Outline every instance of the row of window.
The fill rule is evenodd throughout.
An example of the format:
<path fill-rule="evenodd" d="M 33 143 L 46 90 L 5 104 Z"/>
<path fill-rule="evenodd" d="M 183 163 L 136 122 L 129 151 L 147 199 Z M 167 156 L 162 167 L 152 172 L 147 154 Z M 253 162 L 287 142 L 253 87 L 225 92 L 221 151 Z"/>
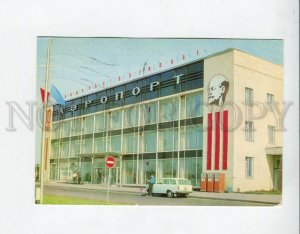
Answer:
<path fill-rule="evenodd" d="M 180 127 L 180 145 L 178 145 L 178 136 L 179 138 L 178 128 L 173 128 L 158 130 L 159 138 L 157 142 L 157 131 L 145 131 L 145 132 L 120 135 L 110 136 L 63 142 L 56 141 L 51 143 L 51 158 L 66 157 L 76 157 L 80 153 L 96 153 L 109 152 L 111 151 L 125 154 L 136 153 L 145 153 L 162 152 L 182 150 L 202 149 L 203 143 L 202 124 Z"/>
<path fill-rule="evenodd" d="M 254 123 L 251 121 L 246 121 L 245 124 L 245 137 L 246 141 L 254 141 Z M 268 144 L 275 144 L 275 126 L 272 126 L 268 125 Z"/>
<path fill-rule="evenodd" d="M 245 101 L 246 105 L 252 106 L 254 102 L 254 93 L 253 89 L 246 87 L 245 90 Z M 268 109 L 271 111 L 273 111 L 274 95 L 269 93 L 267 93 L 267 99 Z"/>
<path fill-rule="evenodd" d="M 101 113 L 71 120 L 64 121 L 59 123 L 53 124 L 53 131 L 52 138 L 60 138 L 79 135 L 82 134 L 87 134 L 95 132 L 100 132 L 125 128 L 134 127 L 152 124 L 179 120 L 179 119 L 186 119 L 201 116 L 203 115 L 203 107 L 202 103 L 203 97 L 202 92 L 197 92 L 183 96 L 179 96 L 160 101 L 151 103 L 138 105 L 131 107 L 118 110 Z"/>
<path fill-rule="evenodd" d="M 60 111 L 61 105 L 54 105 L 53 121 L 61 120 L 107 110 L 128 105 L 136 104 L 141 102 L 163 97 L 201 88 L 203 87 L 203 60 L 197 62 L 181 67 L 169 70 L 159 74 L 157 74 L 136 80 L 114 87 L 109 88 L 95 93 L 71 100 L 67 101 L 62 114 Z M 101 102 L 101 99 L 107 101 Z M 122 95 L 119 95 L 121 91 Z M 86 105 L 87 101 L 89 104 Z M 155 86 L 151 85 L 155 84 Z"/>

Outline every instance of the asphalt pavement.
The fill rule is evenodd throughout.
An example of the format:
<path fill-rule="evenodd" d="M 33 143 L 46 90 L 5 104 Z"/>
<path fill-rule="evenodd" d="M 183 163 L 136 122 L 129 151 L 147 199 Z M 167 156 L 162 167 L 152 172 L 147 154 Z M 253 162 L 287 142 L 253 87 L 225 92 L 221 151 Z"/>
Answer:
<path fill-rule="evenodd" d="M 236 192 L 230 193 L 224 193 L 204 192 L 194 191 L 188 196 L 193 197 L 208 199 L 225 200 L 231 201 L 250 202 L 270 204 L 276 205 L 281 203 L 282 199 L 282 195 L 266 194 L 256 194 L 234 193 Z M 66 183 L 56 183 L 50 182 L 52 183 L 46 183 L 47 186 L 59 188 L 59 187 L 70 188 L 81 188 L 93 190 L 107 190 L 107 186 L 98 184 L 79 184 L 81 185 Z M 112 185 L 110 187 L 110 191 L 126 192 L 135 193 L 142 195 L 145 194 L 145 190 L 140 187 L 124 186 L 118 186 Z"/>

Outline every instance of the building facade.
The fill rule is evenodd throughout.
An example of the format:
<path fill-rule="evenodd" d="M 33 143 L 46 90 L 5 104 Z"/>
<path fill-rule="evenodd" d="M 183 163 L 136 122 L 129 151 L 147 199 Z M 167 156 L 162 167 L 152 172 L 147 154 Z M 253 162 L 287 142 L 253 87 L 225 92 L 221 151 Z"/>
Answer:
<path fill-rule="evenodd" d="M 235 191 L 280 189 L 282 152 L 282 143 L 281 134 L 276 131 L 277 125 L 273 102 L 282 100 L 283 81 L 282 76 L 282 67 L 233 49 L 229 49 L 223 52 L 151 75 L 67 101 L 65 106 L 55 105 L 48 110 L 49 116 L 48 120 L 49 130 L 46 134 L 45 143 L 45 166 L 46 181 L 71 181 L 74 172 L 80 172 L 82 183 L 107 184 L 108 172 L 105 166 L 105 156 L 112 154 L 117 158 L 117 165 L 112 170 L 111 183 L 115 185 L 144 185 L 152 173 L 158 178 L 167 177 L 177 177 L 188 178 L 194 186 L 199 186 L 201 173 L 225 172 L 226 187 Z M 258 118 L 255 111 L 258 102 L 270 107 L 264 117 Z"/>

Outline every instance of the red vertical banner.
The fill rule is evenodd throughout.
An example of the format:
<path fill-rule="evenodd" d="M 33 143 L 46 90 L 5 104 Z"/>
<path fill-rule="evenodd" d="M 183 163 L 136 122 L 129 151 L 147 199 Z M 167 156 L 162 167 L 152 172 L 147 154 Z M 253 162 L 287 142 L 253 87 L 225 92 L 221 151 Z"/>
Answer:
<path fill-rule="evenodd" d="M 207 130 L 208 128 L 207 137 L 207 170 L 211 170 L 211 165 L 212 143 L 212 113 L 208 113 L 208 125 Z"/>
<path fill-rule="evenodd" d="M 174 60 L 172 58 L 170 62 L 172 65 L 174 62 Z"/>
<path fill-rule="evenodd" d="M 151 67 L 149 65 L 148 67 L 148 71 L 151 71 Z"/>
<path fill-rule="evenodd" d="M 160 61 L 159 66 L 159 68 L 162 68 L 162 63 Z"/>
<path fill-rule="evenodd" d="M 223 112 L 223 159 L 222 168 L 223 170 L 227 170 L 227 166 L 228 150 L 228 110 L 227 110 Z"/>
<path fill-rule="evenodd" d="M 220 150 L 220 112 L 216 112 L 215 115 L 215 170 L 219 170 L 219 166 Z"/>
<path fill-rule="evenodd" d="M 131 78 L 131 73 L 129 73 L 129 78 Z"/>

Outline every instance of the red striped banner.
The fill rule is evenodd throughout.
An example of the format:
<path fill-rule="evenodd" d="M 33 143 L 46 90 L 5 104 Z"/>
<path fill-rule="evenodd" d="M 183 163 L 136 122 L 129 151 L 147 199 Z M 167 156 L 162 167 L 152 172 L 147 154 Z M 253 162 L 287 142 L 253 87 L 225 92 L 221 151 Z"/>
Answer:
<path fill-rule="evenodd" d="M 207 170 L 211 170 L 211 161 L 212 145 L 212 113 L 208 113 L 208 125 L 207 142 Z"/>
<path fill-rule="evenodd" d="M 223 112 L 223 159 L 222 168 L 223 170 L 227 170 L 227 165 L 228 143 L 228 112 L 227 110 Z"/>
<path fill-rule="evenodd" d="M 214 120 L 213 117 L 213 113 L 208 113 L 208 117 L 207 138 L 207 164 L 206 166 L 207 170 L 212 170 L 212 148 L 214 147 L 214 166 L 213 170 L 220 170 L 222 166 L 223 171 L 228 169 L 228 110 L 226 110 L 222 112 L 215 112 L 214 115 Z M 222 119 L 222 134 L 221 131 L 221 117 Z M 222 165 L 220 161 L 220 157 L 222 157 Z M 214 146 L 213 145 L 213 134 L 214 136 Z M 222 144 L 222 152 L 220 152 L 221 150 L 221 142 Z M 214 122 L 214 130 L 213 127 L 213 120 Z"/>
<path fill-rule="evenodd" d="M 220 150 L 220 112 L 216 112 L 215 115 L 215 162 L 214 160 L 215 164 L 215 170 L 219 170 L 219 166 Z"/>

